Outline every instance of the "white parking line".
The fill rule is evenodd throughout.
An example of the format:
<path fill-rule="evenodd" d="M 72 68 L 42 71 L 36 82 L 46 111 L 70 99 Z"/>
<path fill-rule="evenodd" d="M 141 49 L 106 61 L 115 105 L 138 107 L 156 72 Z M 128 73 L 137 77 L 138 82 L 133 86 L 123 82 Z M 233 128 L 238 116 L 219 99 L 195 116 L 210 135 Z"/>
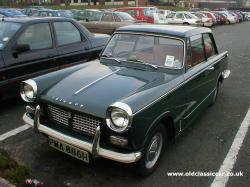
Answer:
<path fill-rule="evenodd" d="M 30 128 L 30 126 L 28 125 L 24 125 L 22 126 L 21 126 L 17 128 L 5 133 L 1 135 L 0 136 L 0 141 L 2 141 L 8 138 L 17 134 Z"/>
<path fill-rule="evenodd" d="M 229 151 L 220 168 L 219 173 L 226 173 L 231 172 L 235 163 L 237 159 L 237 156 L 241 147 L 243 143 L 243 141 L 246 135 L 250 125 L 250 107 L 238 131 L 235 137 L 231 147 Z M 226 186 L 227 182 L 228 182 L 229 176 L 216 176 L 213 182 L 210 187 L 222 187 Z"/>

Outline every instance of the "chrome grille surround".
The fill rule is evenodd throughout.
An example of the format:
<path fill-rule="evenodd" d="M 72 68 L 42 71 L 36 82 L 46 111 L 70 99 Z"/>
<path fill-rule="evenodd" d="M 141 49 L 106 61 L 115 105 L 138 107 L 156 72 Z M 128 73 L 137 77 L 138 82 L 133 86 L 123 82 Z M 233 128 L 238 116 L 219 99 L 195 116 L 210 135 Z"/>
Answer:
<path fill-rule="evenodd" d="M 97 119 L 93 116 L 91 116 L 83 114 L 77 114 L 73 112 L 72 113 L 67 111 L 51 105 L 47 105 L 49 120 L 53 121 L 59 124 L 60 125 L 65 125 L 72 128 L 74 130 L 75 130 L 86 133 L 92 136 L 95 135 L 95 134 L 97 127 L 101 125 L 101 121 Z"/>

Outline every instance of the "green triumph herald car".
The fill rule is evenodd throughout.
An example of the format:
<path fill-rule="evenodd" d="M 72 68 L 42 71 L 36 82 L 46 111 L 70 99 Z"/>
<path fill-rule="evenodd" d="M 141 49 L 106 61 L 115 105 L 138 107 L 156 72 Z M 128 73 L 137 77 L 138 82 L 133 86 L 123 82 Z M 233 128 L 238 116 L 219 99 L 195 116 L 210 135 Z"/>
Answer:
<path fill-rule="evenodd" d="M 153 172 L 158 165 L 166 144 L 180 134 L 207 106 L 215 103 L 220 85 L 229 75 L 227 52 L 219 53 L 216 46 L 211 30 L 207 28 L 199 28 L 184 26 L 147 25 L 133 25 L 120 28 L 113 35 L 101 54 L 100 59 L 65 69 L 25 81 L 21 83 L 21 96 L 28 104 L 23 118 L 25 122 L 33 127 L 35 132 L 45 134 L 48 138 L 48 144 L 54 148 L 88 163 L 91 158 L 101 157 L 124 163 L 136 163 L 139 173 L 145 176 Z"/>

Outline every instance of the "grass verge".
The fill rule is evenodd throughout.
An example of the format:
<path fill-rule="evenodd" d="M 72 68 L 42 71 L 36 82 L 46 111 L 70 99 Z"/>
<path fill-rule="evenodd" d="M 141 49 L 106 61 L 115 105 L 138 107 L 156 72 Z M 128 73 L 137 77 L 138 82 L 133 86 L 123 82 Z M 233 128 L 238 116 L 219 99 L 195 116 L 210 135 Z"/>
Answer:
<path fill-rule="evenodd" d="M 12 159 L 10 158 L 9 154 L 5 151 L 0 149 L 0 177 L 1 177 L 7 180 L 17 187 L 24 187 L 25 185 L 24 183 L 25 179 L 30 178 L 30 170 L 26 166 L 18 165 L 18 163 Z"/>

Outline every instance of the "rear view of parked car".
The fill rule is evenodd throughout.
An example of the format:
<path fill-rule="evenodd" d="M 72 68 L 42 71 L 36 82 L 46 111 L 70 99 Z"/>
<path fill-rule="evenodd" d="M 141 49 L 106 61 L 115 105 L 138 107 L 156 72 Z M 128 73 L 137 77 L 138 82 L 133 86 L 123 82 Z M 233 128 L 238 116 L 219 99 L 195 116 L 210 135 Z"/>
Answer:
<path fill-rule="evenodd" d="M 61 18 L 37 18 L 15 19 L 6 19 L 0 23 L 0 98 L 7 98 L 17 94 L 19 89 L 19 84 L 22 80 L 57 70 L 76 64 L 82 63 L 98 57 L 100 52 L 103 48 L 110 36 L 105 35 L 93 35 L 85 28 L 77 22 L 71 19 Z"/>

